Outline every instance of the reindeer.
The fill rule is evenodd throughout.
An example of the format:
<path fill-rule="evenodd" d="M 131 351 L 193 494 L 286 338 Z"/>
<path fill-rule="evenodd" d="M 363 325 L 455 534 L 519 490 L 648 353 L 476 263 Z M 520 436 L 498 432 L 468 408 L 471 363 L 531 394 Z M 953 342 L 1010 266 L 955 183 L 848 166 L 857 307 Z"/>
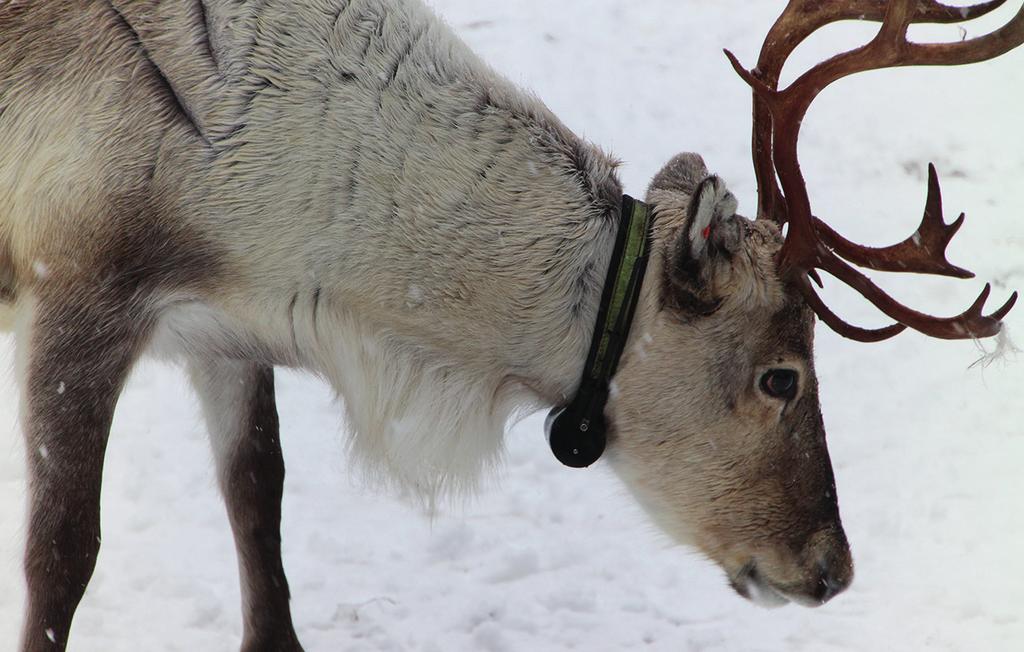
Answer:
<path fill-rule="evenodd" d="M 612 157 L 575 136 L 545 106 L 486 67 L 418 0 L 185 1 L 72 0 L 0 4 L 0 294 L 13 316 L 30 476 L 26 566 L 28 593 L 22 651 L 63 650 L 100 547 L 99 500 L 104 453 L 115 402 L 134 361 L 147 352 L 183 363 L 201 403 L 237 548 L 243 592 L 244 650 L 301 650 L 291 621 L 279 526 L 284 472 L 274 394 L 274 366 L 300 367 L 326 378 L 345 402 L 355 457 L 395 482 L 429 497 L 472 488 L 477 474 L 497 460 L 508 418 L 524 408 L 554 407 L 550 439 L 557 455 L 572 466 L 586 466 L 607 450 L 609 462 L 663 528 L 719 563 L 739 594 L 769 602 L 824 603 L 849 585 L 853 572 L 825 440 L 812 354 L 815 315 L 848 338 L 873 341 L 909 328 L 944 339 L 994 336 L 1017 295 L 990 316 L 981 311 L 990 289 L 965 314 L 946 320 L 912 311 L 886 296 L 853 267 L 967 276 L 945 260 L 944 247 L 963 221 L 945 225 L 934 169 L 924 222 L 915 236 L 894 247 L 873 250 L 847 241 L 812 214 L 796 156 L 800 120 L 821 88 L 850 73 L 901 65 L 969 63 L 995 57 L 1024 41 L 1024 10 L 990 36 L 947 45 L 916 45 L 905 40 L 910 22 L 959 22 L 991 11 L 1001 0 L 961 10 L 919 0 L 792 0 L 767 38 L 756 70 L 737 69 L 755 91 L 755 159 L 760 195 L 757 221 L 737 216 L 737 200 L 696 154 L 678 155 L 654 178 L 644 203 L 625 197 Z M 787 89 L 778 90 L 778 72 L 795 45 L 825 24 L 854 17 L 883 22 L 872 43 L 816 66 Z M 857 289 L 898 323 L 879 332 L 854 328 L 830 311 L 811 288 L 817 267 Z"/>

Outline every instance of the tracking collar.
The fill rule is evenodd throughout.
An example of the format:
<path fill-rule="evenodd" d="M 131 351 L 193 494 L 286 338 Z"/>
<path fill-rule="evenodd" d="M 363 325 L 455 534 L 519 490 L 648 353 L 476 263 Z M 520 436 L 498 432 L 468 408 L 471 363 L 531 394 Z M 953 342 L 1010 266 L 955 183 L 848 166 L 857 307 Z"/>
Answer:
<path fill-rule="evenodd" d="M 609 397 L 611 380 L 617 369 L 630 329 L 647 265 L 650 242 L 651 211 L 648 205 L 624 194 L 618 233 L 605 283 L 590 349 L 580 386 L 574 398 L 568 405 L 553 409 L 547 417 L 546 428 L 550 446 L 557 459 L 567 466 L 575 468 L 589 467 L 600 458 L 606 446 L 606 425 L 604 409 Z"/>

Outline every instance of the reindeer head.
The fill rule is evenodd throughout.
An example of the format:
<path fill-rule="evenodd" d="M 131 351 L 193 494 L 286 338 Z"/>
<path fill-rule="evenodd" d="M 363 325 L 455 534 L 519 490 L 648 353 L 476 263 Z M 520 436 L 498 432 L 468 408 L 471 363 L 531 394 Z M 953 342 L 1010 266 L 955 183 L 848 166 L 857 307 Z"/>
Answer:
<path fill-rule="evenodd" d="M 915 234 L 895 246 L 874 249 L 851 243 L 813 215 L 797 158 L 798 129 L 814 97 L 830 83 L 855 72 L 896 66 L 970 63 L 992 58 L 1024 42 L 1024 7 L 1005 27 L 987 36 L 952 44 L 914 44 L 905 39 L 911 22 L 955 22 L 971 19 L 1004 4 L 999 0 L 963 9 L 920 0 L 792 0 L 766 39 L 757 68 L 747 72 L 728 54 L 737 71 L 754 89 L 754 159 L 760 191 L 757 221 L 736 216 L 737 201 L 696 155 L 679 155 L 654 178 L 647 200 L 656 215 L 648 274 L 634 326 L 633 347 L 623 357 L 607 410 L 610 426 L 609 457 L 614 467 L 660 524 L 679 540 L 696 546 L 724 568 L 737 592 L 755 599 L 821 604 L 845 588 L 852 579 L 852 560 L 840 520 L 813 364 L 814 314 L 843 336 L 862 341 L 884 340 L 910 328 L 935 337 L 955 339 L 995 336 L 1017 295 L 989 316 L 983 310 L 990 288 L 962 315 L 946 319 L 919 313 L 895 301 L 853 267 L 968 277 L 972 274 L 947 262 L 944 249 L 964 221 L 944 222 L 937 176 L 932 168 L 925 217 Z M 810 34 L 830 22 L 855 18 L 882 21 L 878 36 L 868 44 L 817 65 L 782 91 L 776 86 L 786 57 Z M 849 325 L 828 308 L 810 285 L 821 269 L 851 286 L 898 323 L 872 331 Z"/>
<path fill-rule="evenodd" d="M 784 597 L 819 604 L 847 586 L 852 576 L 851 558 L 840 521 L 820 410 L 812 355 L 814 316 L 796 287 L 777 276 L 775 259 L 783 243 L 778 226 L 768 221 L 753 222 L 735 214 L 736 201 L 719 178 L 709 175 L 699 156 L 683 154 L 672 161 L 654 180 L 647 199 L 654 206 L 656 230 L 644 300 L 637 318 L 634 348 L 624 356 L 609 406 L 610 423 L 609 460 L 657 521 L 678 539 L 696 546 L 724 567 L 736 589 L 749 597 L 770 600 Z"/>

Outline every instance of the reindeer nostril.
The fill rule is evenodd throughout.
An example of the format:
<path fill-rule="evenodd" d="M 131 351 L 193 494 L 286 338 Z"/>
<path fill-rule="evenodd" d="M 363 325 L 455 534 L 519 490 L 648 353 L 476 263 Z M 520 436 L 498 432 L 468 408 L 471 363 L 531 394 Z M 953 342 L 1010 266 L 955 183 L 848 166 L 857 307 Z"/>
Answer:
<path fill-rule="evenodd" d="M 817 566 L 818 570 L 818 580 L 813 594 L 814 598 L 822 604 L 827 602 L 848 587 L 850 582 L 848 578 L 848 574 L 844 572 L 834 564 L 824 561 L 820 561 Z"/>

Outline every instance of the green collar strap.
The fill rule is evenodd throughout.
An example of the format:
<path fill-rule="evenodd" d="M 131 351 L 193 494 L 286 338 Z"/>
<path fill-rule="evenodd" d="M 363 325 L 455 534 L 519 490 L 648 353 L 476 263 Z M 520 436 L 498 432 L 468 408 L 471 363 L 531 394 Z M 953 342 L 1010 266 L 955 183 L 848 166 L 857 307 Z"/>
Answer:
<path fill-rule="evenodd" d="M 605 284 L 589 353 L 580 385 L 575 397 L 568 405 L 554 409 L 548 416 L 546 425 L 549 442 L 556 457 L 567 466 L 578 468 L 590 466 L 599 459 L 605 449 L 607 432 L 604 411 L 609 396 L 611 380 L 617 370 L 630 329 L 647 265 L 650 242 L 651 210 L 645 203 L 623 195 L 620 225 Z"/>

